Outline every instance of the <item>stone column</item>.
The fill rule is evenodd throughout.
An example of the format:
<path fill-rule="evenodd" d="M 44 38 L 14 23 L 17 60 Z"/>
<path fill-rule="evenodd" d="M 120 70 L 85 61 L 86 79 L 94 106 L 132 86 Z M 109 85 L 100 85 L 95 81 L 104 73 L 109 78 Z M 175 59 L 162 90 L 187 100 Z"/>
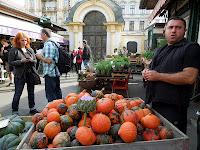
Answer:
<path fill-rule="evenodd" d="M 123 26 L 123 25 L 116 22 L 109 22 L 104 24 L 107 26 L 107 42 L 106 55 L 113 55 L 114 51 L 115 48 L 119 48 L 120 46 L 121 34 Z"/>
<path fill-rule="evenodd" d="M 78 49 L 79 46 L 82 46 L 83 34 L 83 27 L 84 23 L 78 22 L 72 22 L 68 24 L 67 23 L 69 35 L 69 46 L 71 51 L 75 49 Z"/>

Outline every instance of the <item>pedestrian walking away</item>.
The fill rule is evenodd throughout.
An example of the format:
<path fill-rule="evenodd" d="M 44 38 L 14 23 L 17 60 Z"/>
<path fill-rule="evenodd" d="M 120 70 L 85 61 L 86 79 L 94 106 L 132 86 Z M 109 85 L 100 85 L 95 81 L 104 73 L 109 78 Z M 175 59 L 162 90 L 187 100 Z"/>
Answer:
<path fill-rule="evenodd" d="M 89 46 L 90 45 L 88 45 L 86 40 L 83 40 L 83 56 L 82 54 L 83 63 L 86 69 L 89 69 L 89 63 L 91 55 L 91 50 Z"/>
<path fill-rule="evenodd" d="M 33 74 L 37 73 L 36 72 L 35 66 L 36 62 L 36 58 L 33 49 L 30 48 L 30 40 L 26 34 L 21 32 L 19 32 L 14 39 L 14 46 L 10 51 L 8 57 L 8 61 L 10 65 L 14 67 L 14 75 L 15 91 L 12 103 L 12 110 L 13 114 L 18 114 L 19 104 L 20 98 L 22 94 L 22 92 L 24 88 L 25 82 L 27 85 L 29 107 L 30 109 L 30 114 L 34 114 L 39 112 L 35 109 L 34 88 L 35 84 L 33 78 Z"/>
<path fill-rule="evenodd" d="M 187 41 L 184 37 L 186 30 L 186 21 L 183 19 L 178 17 L 174 17 L 169 19 L 164 29 L 164 34 L 167 41 L 167 44 L 157 50 L 149 69 L 144 69 L 142 73 L 144 79 L 147 83 L 146 90 L 146 103 L 152 103 L 152 107 L 167 119 L 171 122 L 183 132 L 186 133 L 187 123 L 187 111 L 189 103 L 189 99 L 191 98 L 193 89 L 193 85 L 197 78 L 199 72 L 200 66 L 200 62 L 199 58 L 200 54 L 200 48 L 199 44 Z"/>
<path fill-rule="evenodd" d="M 48 102 L 50 102 L 56 99 L 60 99 L 62 98 L 62 94 L 60 86 L 60 73 L 56 64 L 57 62 L 58 64 L 59 54 L 58 50 L 59 44 L 51 39 L 51 30 L 47 28 L 45 28 L 41 30 L 41 37 L 44 42 L 44 46 L 41 53 L 37 54 L 35 56 L 43 62 L 43 76 L 45 80 L 45 91 Z"/>

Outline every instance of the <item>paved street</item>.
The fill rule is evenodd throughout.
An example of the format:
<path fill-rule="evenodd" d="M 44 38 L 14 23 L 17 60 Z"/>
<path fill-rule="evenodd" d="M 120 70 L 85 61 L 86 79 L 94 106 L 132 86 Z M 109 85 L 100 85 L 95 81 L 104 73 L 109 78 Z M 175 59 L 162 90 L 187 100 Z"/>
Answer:
<path fill-rule="evenodd" d="M 196 141 L 197 137 L 196 132 L 196 119 L 197 119 L 195 114 L 198 109 L 200 108 L 200 104 L 198 103 L 191 102 L 188 113 L 188 135 L 190 138 L 190 150 L 196 150 Z M 1 100 L 0 107 L 0 111 L 3 115 L 7 115 L 11 114 L 11 105 L 13 94 L 14 87 L 4 87 L 8 84 L 0 84 L 0 102 Z M 78 90 L 77 75 L 73 73 L 70 73 L 70 76 L 66 78 L 65 76 L 61 76 L 61 85 L 63 96 L 64 98 L 68 93 L 72 92 L 76 92 Z M 134 75 L 129 84 L 129 96 L 132 97 L 140 97 L 144 99 L 144 95 L 145 91 L 143 87 L 143 84 L 142 79 L 140 75 Z M 38 108 L 38 110 L 42 110 L 43 107 L 47 104 L 47 100 L 45 98 L 44 86 L 44 82 L 43 81 L 41 85 L 36 86 L 35 93 L 36 108 Z M 20 101 L 19 112 L 20 115 L 29 115 L 28 101 L 27 98 L 27 92 L 25 89 L 24 91 Z"/>
<path fill-rule="evenodd" d="M 6 87 L 7 83 L 3 84 L 5 85 L 0 84 L 0 99 L 1 103 L 0 106 L 0 111 L 3 115 L 7 115 L 11 114 L 11 105 L 14 92 L 14 88 L 13 86 L 9 87 Z M 63 96 L 64 97 L 70 92 L 76 92 L 77 88 L 77 75 L 75 74 L 70 74 L 70 76 L 66 78 L 64 75 L 61 79 L 61 85 Z M 47 103 L 47 101 L 45 97 L 44 85 L 44 81 L 42 79 L 42 84 L 40 85 L 35 86 L 35 98 L 36 108 L 38 108 L 38 110 L 42 110 L 42 109 Z M 23 93 L 21 97 L 19 108 L 19 114 L 22 115 L 29 115 L 29 108 L 28 106 L 27 91 L 25 86 Z"/>

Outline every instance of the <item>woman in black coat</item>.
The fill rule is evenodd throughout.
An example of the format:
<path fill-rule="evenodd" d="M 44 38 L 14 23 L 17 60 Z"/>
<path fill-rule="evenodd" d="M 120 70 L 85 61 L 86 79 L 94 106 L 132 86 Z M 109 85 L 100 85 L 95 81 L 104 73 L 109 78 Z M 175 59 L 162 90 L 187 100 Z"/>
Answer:
<path fill-rule="evenodd" d="M 18 114 L 18 111 L 19 101 L 24 88 L 25 83 L 27 83 L 28 99 L 30 111 L 30 114 L 34 114 L 39 112 L 35 109 L 34 90 L 34 88 L 35 84 L 33 78 L 33 72 L 36 72 L 35 66 L 36 62 L 36 58 L 33 49 L 30 48 L 30 40 L 28 36 L 24 33 L 20 32 L 15 36 L 14 41 L 14 47 L 10 50 L 8 59 L 10 66 L 11 64 L 14 68 L 14 75 L 15 91 L 12 103 L 12 110 L 13 114 Z"/>

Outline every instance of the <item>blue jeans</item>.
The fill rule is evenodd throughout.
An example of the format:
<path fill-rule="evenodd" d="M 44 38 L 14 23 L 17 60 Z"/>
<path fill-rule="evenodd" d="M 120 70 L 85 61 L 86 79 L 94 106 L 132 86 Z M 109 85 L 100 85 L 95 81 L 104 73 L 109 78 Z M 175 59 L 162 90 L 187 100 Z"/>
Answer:
<path fill-rule="evenodd" d="M 89 69 L 89 60 L 84 60 L 83 63 L 85 68 L 88 69 Z"/>
<path fill-rule="evenodd" d="M 62 99 L 62 94 L 60 86 L 60 77 L 50 77 L 46 75 L 44 78 L 45 78 L 45 89 L 46 97 L 48 101 L 49 102 L 50 102 L 57 99 Z"/>
<path fill-rule="evenodd" d="M 23 91 L 25 83 L 26 83 L 26 80 L 23 78 L 14 78 L 15 87 L 15 91 L 12 103 L 12 110 L 14 111 L 18 111 L 19 101 Z M 35 104 L 34 97 L 34 84 L 27 81 L 27 86 L 28 96 L 28 100 L 29 108 L 34 108 Z"/>

